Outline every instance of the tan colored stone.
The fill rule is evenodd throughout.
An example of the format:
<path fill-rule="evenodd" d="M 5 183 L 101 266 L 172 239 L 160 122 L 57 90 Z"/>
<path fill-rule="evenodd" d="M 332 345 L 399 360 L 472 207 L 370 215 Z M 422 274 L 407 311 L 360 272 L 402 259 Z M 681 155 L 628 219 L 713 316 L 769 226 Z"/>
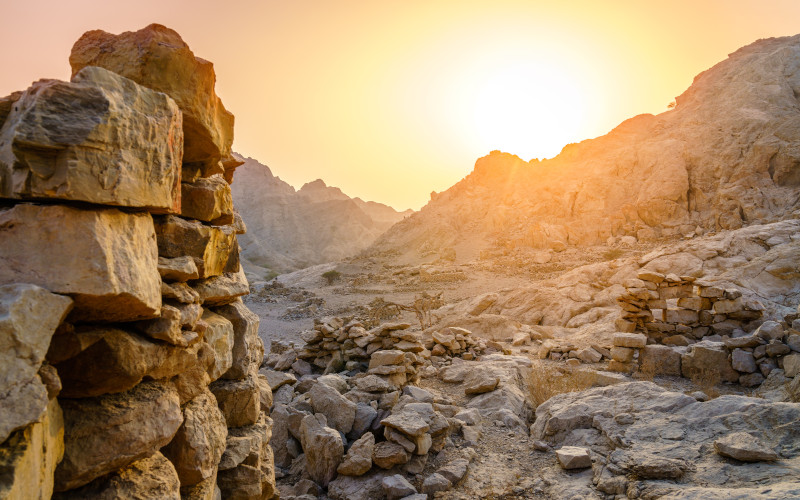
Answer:
<path fill-rule="evenodd" d="M 356 411 L 356 404 L 343 396 L 335 389 L 323 383 L 315 383 L 308 393 L 310 397 L 310 401 L 315 413 L 320 413 L 325 415 L 329 426 L 345 434 L 351 431 L 354 422 Z"/>
<path fill-rule="evenodd" d="M 211 177 L 198 179 L 192 183 L 182 183 L 181 216 L 208 222 L 215 225 L 224 225 L 233 224 L 234 220 L 233 209 L 233 203 L 230 186 L 221 176 L 217 175 Z"/>
<path fill-rule="evenodd" d="M 212 63 L 194 56 L 189 47 L 175 31 L 157 24 L 152 24 L 136 32 L 126 32 L 116 35 L 99 30 L 86 32 L 75 44 L 70 55 L 70 63 L 74 75 L 86 66 L 101 66 L 133 80 L 142 85 L 166 94 L 173 98 L 183 114 L 184 148 L 183 160 L 187 165 L 184 169 L 196 164 L 204 176 L 220 171 L 220 161 L 231 170 L 241 163 L 232 158 L 231 150 L 234 118 L 224 107 L 214 90 L 216 78 Z"/>
<path fill-rule="evenodd" d="M 209 387 L 215 397 L 229 427 L 238 427 L 255 424 L 260 416 L 260 388 L 257 381 L 257 374 L 253 371 L 249 376 L 241 380 L 229 380 L 221 379 L 214 382 Z"/>
<path fill-rule="evenodd" d="M 205 332 L 205 341 L 214 349 L 215 355 L 215 362 L 210 369 L 209 374 L 212 381 L 216 380 L 229 370 L 232 365 L 233 359 L 232 350 L 234 339 L 233 326 L 231 322 L 224 317 L 208 310 L 204 310 L 202 320 L 207 324 L 207 328 Z"/>
<path fill-rule="evenodd" d="M 245 275 L 244 270 L 240 267 L 237 272 L 227 272 L 219 276 L 193 282 L 192 286 L 198 293 L 203 304 L 207 306 L 218 306 L 228 304 L 249 293 L 249 284 Z"/>
<path fill-rule="evenodd" d="M 54 80 L 40 80 L 27 90 L 15 104 L 0 133 L 0 178 L 0 197 L 22 199 L 56 199 L 125 207 L 145 208 L 157 213 L 176 213 L 180 211 L 180 194 L 179 187 L 183 146 L 182 117 L 177 105 L 168 97 L 102 68 L 88 66 L 73 76 L 71 83 Z"/>
<path fill-rule="evenodd" d="M 107 476 L 101 477 L 82 487 L 58 494 L 57 499 L 62 500 L 80 500 L 91 499 L 104 500 L 127 499 L 149 499 L 182 500 L 178 475 L 172 463 L 158 451 L 151 455 L 136 461 L 125 467 Z"/>
<path fill-rule="evenodd" d="M 182 281 L 186 281 L 199 278 L 199 273 L 197 267 L 193 258 L 188 256 L 183 256 L 174 258 L 158 257 L 158 270 L 163 280 Z"/>
<path fill-rule="evenodd" d="M 225 418 L 217 406 L 217 402 L 213 394 L 207 389 L 183 407 L 183 422 L 170 443 L 162 449 L 162 453 L 172 462 L 179 478 L 181 486 L 195 485 L 210 477 L 216 472 L 218 464 L 226 448 L 227 428 Z"/>
<path fill-rule="evenodd" d="M 344 461 L 338 466 L 337 471 L 340 474 L 354 476 L 359 476 L 364 474 L 369 471 L 372 465 L 372 456 L 375 444 L 375 438 L 372 433 L 367 432 L 352 444 L 344 458 Z"/>
<path fill-rule="evenodd" d="M 86 321 L 129 321 L 157 317 L 161 307 L 160 278 L 157 271 L 157 253 L 151 216 L 143 213 L 125 213 L 115 209 L 95 210 L 91 211 L 57 205 L 40 206 L 28 204 L 18 204 L 11 208 L 0 211 L 0 282 L 15 282 L 36 284 L 53 292 L 71 296 L 75 302 L 70 318 Z"/>
<path fill-rule="evenodd" d="M 376 465 L 384 469 L 389 469 L 396 465 L 401 465 L 407 463 L 411 457 L 411 453 L 405 450 L 401 445 L 387 441 L 383 441 L 376 444 L 373 451 L 372 459 L 375 464 Z"/>
<path fill-rule="evenodd" d="M 38 374 L 46 355 L 55 330 L 69 311 L 72 302 L 69 298 L 53 294 L 37 286 L 25 284 L 0 285 L 0 443 L 6 440 L 11 432 L 24 427 L 40 418 L 48 405 L 48 391 Z"/>
<path fill-rule="evenodd" d="M 222 378 L 231 379 L 240 379 L 246 377 L 251 365 L 259 366 L 264 356 L 263 342 L 258 335 L 259 317 L 244 305 L 241 299 L 236 299 L 234 302 L 214 309 L 215 312 L 229 320 L 233 327 L 232 365 L 230 369 L 222 375 Z"/>
<path fill-rule="evenodd" d="M 14 433 L 0 445 L 0 481 L 0 498 L 7 500 L 50 500 L 54 488 L 53 477 L 56 466 L 62 459 L 64 452 L 64 424 L 61 410 L 55 398 L 50 400 L 41 419 Z"/>
<path fill-rule="evenodd" d="M 236 238 L 235 230 L 230 226 L 208 226 L 199 221 L 192 221 L 173 216 L 161 216 L 154 219 L 158 248 L 158 256 L 172 258 L 188 256 L 194 259 L 200 278 L 205 278 L 219 275 L 224 272 L 237 271 L 239 267 L 238 244 Z"/>
<path fill-rule="evenodd" d="M 55 491 L 63 491 L 81 486 L 99 477 L 119 469 L 150 455 L 171 441 L 183 421 L 177 392 L 172 386 L 159 382 L 143 382 L 128 392 L 83 399 L 64 399 L 60 402 L 64 413 L 65 431 L 65 451 L 63 460 L 55 470 Z"/>
<path fill-rule="evenodd" d="M 301 443 L 306 459 L 306 469 L 312 480 L 324 487 L 335 477 L 338 466 L 343 461 L 344 449 L 342 438 L 339 432 L 331 428 L 322 426 L 314 416 L 308 415 L 302 419 L 300 429 Z"/>

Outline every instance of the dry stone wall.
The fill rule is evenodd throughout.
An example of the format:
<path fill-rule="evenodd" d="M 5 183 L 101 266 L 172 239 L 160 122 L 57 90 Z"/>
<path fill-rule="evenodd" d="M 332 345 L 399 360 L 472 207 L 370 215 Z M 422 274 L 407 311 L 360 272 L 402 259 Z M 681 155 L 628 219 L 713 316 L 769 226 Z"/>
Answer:
<path fill-rule="evenodd" d="M 237 161 L 232 158 L 233 118 L 215 94 L 213 64 L 196 57 L 176 32 L 155 24 L 138 31 L 114 35 L 99 31 L 87 32 L 72 48 L 72 81 L 43 80 L 0 100 L 0 472 L 0 499 L 63 498 L 266 499 L 276 497 L 269 411 L 273 394 L 266 379 L 257 375 L 265 351 L 258 335 L 259 318 L 241 302 L 249 287 L 239 262 L 237 235 L 246 230 L 233 209 L 230 187 Z"/>

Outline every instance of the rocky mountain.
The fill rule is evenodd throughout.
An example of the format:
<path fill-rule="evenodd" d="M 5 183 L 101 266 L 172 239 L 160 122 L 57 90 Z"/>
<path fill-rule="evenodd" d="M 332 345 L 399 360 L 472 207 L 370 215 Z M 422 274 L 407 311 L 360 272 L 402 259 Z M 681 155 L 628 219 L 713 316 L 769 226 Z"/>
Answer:
<path fill-rule="evenodd" d="M 246 270 L 262 276 L 269 270 L 280 272 L 298 269 L 321 263 L 347 258 L 366 248 L 391 226 L 413 212 L 398 212 L 386 205 L 347 196 L 339 188 L 328 186 L 319 179 L 304 185 L 298 190 L 274 175 L 268 167 L 251 158 L 240 158 L 245 163 L 237 169 L 237 181 L 232 186 L 233 197 L 249 232 L 240 238 Z"/>
<path fill-rule="evenodd" d="M 782 219 L 798 208 L 800 179 L 800 101 L 800 36 L 760 40 L 733 53 L 725 60 L 697 76 L 690 88 L 677 98 L 674 108 L 658 115 L 644 114 L 627 120 L 606 135 L 566 146 L 556 158 L 526 162 L 511 154 L 494 151 L 477 161 L 471 174 L 448 190 L 435 196 L 421 211 L 396 225 L 376 242 L 372 250 L 416 255 L 449 246 L 456 248 L 459 261 L 476 257 L 481 250 L 492 248 L 534 248 L 560 250 L 569 245 L 592 245 L 628 236 L 641 241 L 700 234 Z"/>

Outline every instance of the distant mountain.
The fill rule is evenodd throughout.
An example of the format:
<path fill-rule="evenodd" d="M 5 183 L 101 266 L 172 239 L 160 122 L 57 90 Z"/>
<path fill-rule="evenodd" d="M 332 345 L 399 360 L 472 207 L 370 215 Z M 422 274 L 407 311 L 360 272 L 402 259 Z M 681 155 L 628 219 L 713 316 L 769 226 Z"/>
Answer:
<path fill-rule="evenodd" d="M 371 244 L 391 226 L 413 212 L 398 212 L 386 205 L 347 196 L 339 188 L 328 186 L 320 179 L 307 183 L 298 191 L 275 175 L 270 169 L 256 160 L 235 155 L 245 163 L 237 169 L 232 189 L 235 204 L 247 226 L 248 232 L 239 237 L 246 269 L 252 273 L 263 275 L 266 271 L 285 272 L 353 256 Z"/>
<path fill-rule="evenodd" d="M 695 235 L 797 216 L 800 200 L 800 35 L 760 40 L 731 54 L 727 59 L 697 76 L 690 88 L 677 98 L 675 108 L 658 115 L 645 114 L 629 119 L 604 136 L 569 145 L 554 159 L 525 161 L 511 154 L 495 151 L 477 161 L 472 173 L 445 192 L 435 194 L 424 208 L 387 231 L 369 251 L 418 256 L 445 247 L 455 248 L 458 260 L 475 258 L 482 250 L 523 248 L 560 249 L 574 245 L 594 245 L 631 236 L 641 241 Z"/>

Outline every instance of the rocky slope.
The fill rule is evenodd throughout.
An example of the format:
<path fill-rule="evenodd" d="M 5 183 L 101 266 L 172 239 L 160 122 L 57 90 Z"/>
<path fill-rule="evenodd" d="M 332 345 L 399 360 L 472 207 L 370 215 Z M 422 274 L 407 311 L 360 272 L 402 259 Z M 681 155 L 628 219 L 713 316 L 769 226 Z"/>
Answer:
<path fill-rule="evenodd" d="M 605 136 L 566 146 L 555 159 L 524 161 L 513 155 L 496 151 L 478 160 L 472 173 L 445 192 L 435 195 L 424 209 L 386 232 L 371 249 L 377 252 L 410 253 L 411 257 L 445 247 L 455 247 L 459 260 L 474 258 L 490 246 L 503 249 L 526 247 L 561 250 L 566 245 L 592 245 L 627 236 L 643 241 L 697 234 L 779 220 L 798 208 L 800 179 L 800 102 L 800 35 L 790 37 L 760 40 L 733 53 L 729 58 L 697 76 L 690 88 L 677 98 L 674 109 L 658 115 L 641 115 L 627 120 Z"/>
<path fill-rule="evenodd" d="M 249 232 L 240 239 L 246 270 L 261 278 L 268 270 L 283 272 L 350 257 L 368 246 L 392 225 L 409 215 L 411 211 L 398 212 L 386 205 L 349 197 L 338 188 L 327 186 L 321 179 L 308 183 L 297 190 L 274 175 L 268 167 L 251 158 L 241 158 L 245 162 L 237 171 L 237 182 L 232 185 L 233 197 Z"/>

